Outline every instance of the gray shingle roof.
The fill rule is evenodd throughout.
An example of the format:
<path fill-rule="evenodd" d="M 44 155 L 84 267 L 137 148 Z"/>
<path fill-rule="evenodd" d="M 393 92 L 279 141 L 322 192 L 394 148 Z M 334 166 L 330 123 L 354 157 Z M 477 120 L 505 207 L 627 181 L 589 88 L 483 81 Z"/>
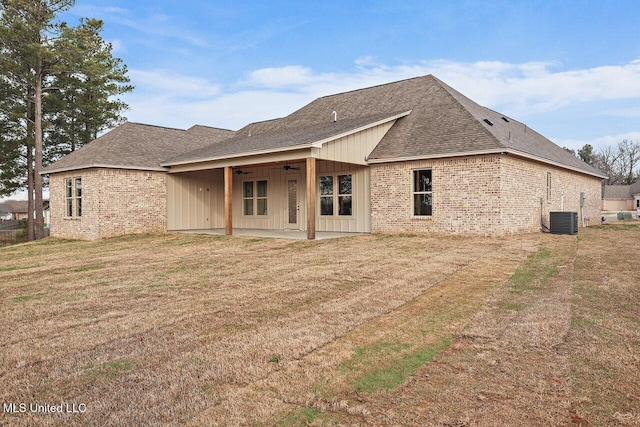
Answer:
<path fill-rule="evenodd" d="M 640 194 L 640 180 L 635 183 L 630 185 L 605 185 L 603 189 L 603 198 L 608 199 L 632 199 L 635 194 Z"/>
<path fill-rule="evenodd" d="M 331 116 L 331 111 L 337 111 L 340 120 L 392 111 L 412 110 L 411 114 L 397 121 L 368 158 L 379 161 L 418 157 L 433 157 L 458 153 L 509 150 L 559 163 L 592 174 L 603 175 L 600 171 L 583 162 L 524 124 L 477 104 L 433 76 L 429 75 L 319 98 L 284 119 L 247 126 L 250 130 L 254 125 L 261 131 L 265 130 L 274 131 L 278 129 L 309 125 Z M 489 119 L 493 126 L 486 123 L 483 119 Z"/>
<path fill-rule="evenodd" d="M 319 98 L 284 118 L 249 124 L 235 133 L 226 130 L 196 126 L 186 131 L 129 123 L 116 129 L 45 169 L 45 173 L 96 165 L 153 169 L 161 169 L 159 165 L 179 164 L 260 152 L 293 149 L 335 136 L 407 111 L 412 113 L 398 119 L 369 156 L 369 161 L 382 162 L 413 158 L 447 156 L 465 153 L 496 152 L 511 152 L 547 161 L 597 176 L 604 177 L 603 173 L 577 158 L 522 123 L 477 104 L 433 76 L 429 75 Z M 333 121 L 333 111 L 337 111 L 338 121 Z"/>
<path fill-rule="evenodd" d="M 223 158 L 245 154 L 299 148 L 341 135 L 409 112 L 398 112 L 387 112 L 361 117 L 348 118 L 334 122 L 331 116 L 326 116 L 320 123 L 301 123 L 294 126 L 276 126 L 274 130 L 266 124 L 276 124 L 277 121 L 261 122 L 244 128 L 237 132 L 236 136 L 176 157 L 161 163 L 165 165 L 187 163 L 217 158 Z M 283 119 L 280 124 L 287 124 Z"/>
<path fill-rule="evenodd" d="M 0 212 L 9 213 L 28 213 L 28 201 L 8 200 L 5 201 L 0 203 Z"/>
<path fill-rule="evenodd" d="M 234 132 L 227 130 L 202 126 L 195 126 L 187 130 L 177 129 L 127 122 L 61 159 L 43 170 L 43 173 L 47 173 L 101 166 L 150 170 L 165 170 L 158 165 L 163 160 L 210 144 L 233 136 Z"/>

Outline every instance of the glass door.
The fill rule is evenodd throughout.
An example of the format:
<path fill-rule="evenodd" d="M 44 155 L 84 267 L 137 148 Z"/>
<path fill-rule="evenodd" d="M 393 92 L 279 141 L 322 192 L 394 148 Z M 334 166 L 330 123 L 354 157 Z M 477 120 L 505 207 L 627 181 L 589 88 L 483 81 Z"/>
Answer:
<path fill-rule="evenodd" d="M 288 178 L 286 187 L 287 191 L 287 206 L 286 219 L 285 223 L 287 229 L 299 229 L 298 215 L 299 211 L 297 178 Z"/>

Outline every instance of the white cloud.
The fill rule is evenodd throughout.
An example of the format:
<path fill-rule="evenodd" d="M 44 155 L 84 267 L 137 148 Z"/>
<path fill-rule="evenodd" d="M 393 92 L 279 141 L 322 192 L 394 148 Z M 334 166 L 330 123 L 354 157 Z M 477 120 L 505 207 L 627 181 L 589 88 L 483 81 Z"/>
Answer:
<path fill-rule="evenodd" d="M 484 61 L 472 63 L 437 60 L 387 65 L 377 63 L 373 57 L 364 56 L 357 59 L 351 71 L 321 73 L 300 65 L 263 68 L 249 72 L 234 84 L 225 88 L 202 77 L 186 76 L 163 70 L 148 71 L 136 70 L 130 72 L 138 90 L 127 99 L 132 106 L 131 117 L 141 121 L 180 127 L 188 127 L 195 123 L 236 129 L 250 122 L 280 117 L 298 109 L 317 97 L 428 74 L 432 74 L 479 103 L 525 121 L 533 115 L 559 111 L 566 107 L 582 105 L 595 101 L 625 100 L 624 107 L 615 108 L 610 106 L 597 114 L 620 117 L 637 117 L 640 112 L 640 59 L 628 63 L 575 70 L 560 70 L 560 64 L 545 62 L 508 63 L 496 61 Z M 612 140 L 620 139 L 615 135 Z"/>
<path fill-rule="evenodd" d="M 240 85 L 254 86 L 272 89 L 287 88 L 291 88 L 303 86 L 308 86 L 326 78 L 326 76 L 318 75 L 314 74 L 311 69 L 300 66 L 287 66 L 275 68 L 264 68 L 250 72 L 245 80 L 240 82 Z"/>
<path fill-rule="evenodd" d="M 289 66 L 277 68 L 266 68 L 253 71 L 240 82 L 240 86 L 255 87 L 273 90 L 294 90 L 317 94 L 318 88 L 330 87 L 342 91 L 428 74 L 433 74 L 479 103 L 490 106 L 508 106 L 530 111 L 547 112 L 574 103 L 602 100 L 640 98 L 640 59 L 621 65 L 596 67 L 589 69 L 565 71 L 554 71 L 558 64 L 542 62 L 531 62 L 516 64 L 494 61 L 483 61 L 472 63 L 464 63 L 445 60 L 424 61 L 416 64 L 405 64 L 390 66 L 375 63 L 372 57 L 361 57 L 356 60 L 356 68 L 353 72 L 335 73 L 314 73 L 310 68 L 299 66 Z"/>
<path fill-rule="evenodd" d="M 109 24 L 121 25 L 126 28 L 132 29 L 140 34 L 156 37 L 160 39 L 171 39 L 178 40 L 193 46 L 200 47 L 208 47 L 209 43 L 205 36 L 194 32 L 192 28 L 181 27 L 177 24 L 180 20 L 175 17 L 164 14 L 144 14 L 125 8 L 108 6 L 104 7 L 85 4 L 78 4 L 73 7 L 71 13 L 80 17 L 87 16 L 99 16 L 104 21 Z"/>
<path fill-rule="evenodd" d="M 129 75 L 137 90 L 144 95 L 159 95 L 164 97 L 184 99 L 185 98 L 209 98 L 217 95 L 220 91 L 219 86 L 202 77 L 185 76 L 170 71 L 160 70 L 147 71 L 141 70 L 130 70 Z"/>

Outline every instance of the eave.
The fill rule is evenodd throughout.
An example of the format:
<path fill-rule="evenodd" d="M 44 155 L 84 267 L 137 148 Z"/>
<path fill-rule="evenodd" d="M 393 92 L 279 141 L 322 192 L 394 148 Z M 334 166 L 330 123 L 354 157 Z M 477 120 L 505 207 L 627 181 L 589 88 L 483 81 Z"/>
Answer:
<path fill-rule="evenodd" d="M 57 173 L 68 172 L 79 170 L 91 169 L 96 168 L 129 170 L 150 171 L 167 172 L 167 168 L 162 167 L 140 166 L 118 165 L 107 164 L 93 163 L 94 164 L 77 165 L 66 167 L 58 168 L 51 170 L 47 169 L 39 173 L 42 175 L 45 175 Z"/>
<path fill-rule="evenodd" d="M 583 174 L 605 179 L 609 177 L 605 175 L 592 172 L 541 157 L 508 148 L 496 148 L 494 149 L 456 152 L 448 153 L 442 153 L 431 155 L 426 155 L 402 157 L 377 159 L 366 159 L 368 164 L 379 164 L 420 160 L 427 160 L 443 158 L 472 156 L 494 154 L 512 155 L 543 163 L 570 170 Z"/>

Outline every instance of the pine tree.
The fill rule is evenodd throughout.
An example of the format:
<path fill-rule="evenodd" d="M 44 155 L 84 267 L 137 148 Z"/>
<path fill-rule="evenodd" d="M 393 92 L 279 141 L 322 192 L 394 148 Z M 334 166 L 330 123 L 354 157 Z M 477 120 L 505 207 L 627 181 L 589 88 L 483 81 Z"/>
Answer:
<path fill-rule="evenodd" d="M 57 20 L 60 13 L 72 7 L 74 0 L 0 0 L 0 93 L 3 97 L 0 103 L 0 128 L 3 132 L 0 142 L 3 153 L 0 157 L 0 192 L 6 194 L 27 184 L 29 203 L 29 238 L 42 238 L 44 231 L 41 169 L 44 161 L 52 161 L 95 138 L 99 132 L 122 121 L 121 113 L 128 106 L 114 97 L 133 89 L 126 74 L 127 70 L 120 60 L 112 56 L 112 46 L 101 39 L 102 22 L 94 19 L 83 19 L 78 27 L 73 28 Z M 45 117 L 47 126 L 43 129 Z"/>
<path fill-rule="evenodd" d="M 125 120 L 120 113 L 129 107 L 116 96 L 132 91 L 134 87 L 130 85 L 126 67 L 119 58 L 113 57 L 111 44 L 105 42 L 100 35 L 104 24 L 100 21 L 93 19 L 82 19 L 79 27 L 73 28 L 63 25 L 61 37 L 56 46 L 57 51 L 64 53 L 49 84 L 55 88 L 48 95 L 45 101 L 45 111 L 47 143 L 46 163 L 52 162 L 73 151 L 96 138 L 103 130 L 115 127 Z"/>

